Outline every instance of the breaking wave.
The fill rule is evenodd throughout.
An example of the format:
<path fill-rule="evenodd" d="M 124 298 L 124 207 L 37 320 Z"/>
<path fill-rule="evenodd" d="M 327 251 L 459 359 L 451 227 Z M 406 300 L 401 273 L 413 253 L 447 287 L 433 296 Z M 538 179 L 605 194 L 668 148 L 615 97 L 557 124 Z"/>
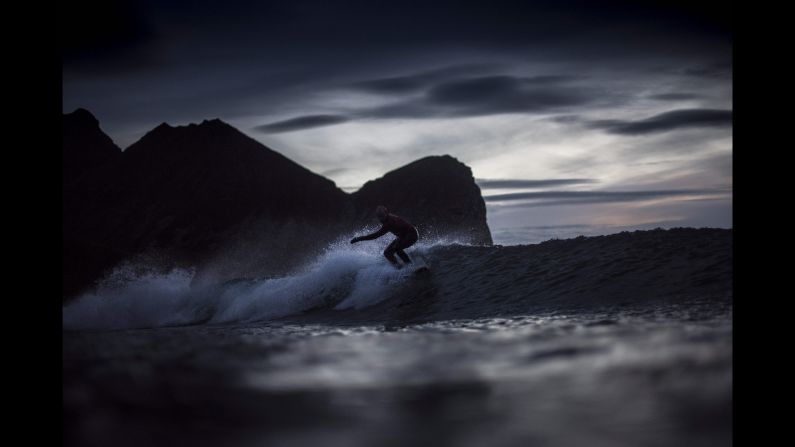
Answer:
<path fill-rule="evenodd" d="M 347 323 L 396 324 L 496 316 L 524 315 L 541 312 L 564 312 L 677 300 L 709 300 L 727 302 L 731 300 L 732 266 L 732 230 L 704 229 L 675 229 L 627 232 L 606 236 L 549 241 L 532 246 L 471 246 L 442 241 L 420 243 L 406 251 L 415 260 L 412 266 L 397 271 L 379 254 L 383 244 L 360 244 L 353 246 L 341 240 L 328 248 L 324 254 L 289 276 L 274 278 L 245 278 L 222 282 L 197 277 L 194 271 L 174 270 L 167 274 L 139 273 L 128 267 L 119 268 L 95 289 L 63 307 L 63 325 L 65 330 L 107 330 L 189 325 L 223 325 L 282 319 L 288 319 L 337 324 Z M 428 265 L 429 272 L 415 273 L 417 267 Z"/>

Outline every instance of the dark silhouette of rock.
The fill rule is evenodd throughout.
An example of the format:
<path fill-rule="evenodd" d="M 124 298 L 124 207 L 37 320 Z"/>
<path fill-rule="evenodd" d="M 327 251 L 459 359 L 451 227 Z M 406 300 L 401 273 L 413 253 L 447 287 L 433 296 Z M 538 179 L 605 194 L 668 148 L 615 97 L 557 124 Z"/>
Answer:
<path fill-rule="evenodd" d="M 118 161 L 122 154 L 121 149 L 113 143 L 112 139 L 101 130 L 98 121 L 91 113 L 84 109 L 78 108 L 72 113 L 62 115 L 62 161 L 63 183 L 64 187 L 71 187 L 87 174 L 94 172 Z"/>
<path fill-rule="evenodd" d="M 96 183 L 104 185 L 102 190 L 89 196 L 87 202 L 69 201 L 64 232 L 70 240 L 80 240 L 80 254 L 99 263 L 106 270 L 121 261 L 144 256 L 149 264 L 158 263 L 164 267 L 205 265 L 212 264 L 216 274 L 251 275 L 293 266 L 309 251 L 317 249 L 340 231 L 340 223 L 352 220 L 353 208 L 347 195 L 331 182 L 271 150 L 219 120 L 177 127 L 161 124 L 125 150 L 120 161 L 98 176 Z M 67 275 L 80 268 L 81 260 L 63 260 Z M 68 290 L 73 291 L 84 284 L 78 284 Z M 303 231 L 311 232 L 311 236 L 299 234 Z M 89 273 L 96 274 L 96 268 L 91 268 Z"/>
<path fill-rule="evenodd" d="M 379 204 L 383 204 L 392 212 L 405 218 L 417 226 L 421 238 L 451 237 L 463 242 L 484 245 L 492 245 L 492 239 L 486 220 L 486 207 L 479 188 L 475 182 L 470 168 L 449 155 L 426 157 L 387 173 L 381 178 L 367 182 L 361 189 L 352 194 L 357 211 L 357 218 L 361 223 L 374 222 L 374 210 Z"/>
<path fill-rule="evenodd" d="M 255 221 L 263 218 L 275 221 L 297 220 L 310 222 L 317 225 L 344 220 L 352 211 L 345 194 L 330 181 L 306 169 L 255 141 L 217 119 L 182 127 L 171 127 L 163 123 L 125 151 L 121 196 L 128 204 L 126 218 L 148 223 L 139 227 L 139 246 L 155 243 L 173 248 L 178 247 L 193 254 L 205 251 L 205 247 L 217 248 L 222 242 L 216 235 L 245 221 Z"/>
<path fill-rule="evenodd" d="M 74 175 L 75 181 L 64 191 L 64 299 L 72 297 L 125 261 L 166 269 L 174 267 L 196 267 L 200 277 L 216 280 L 283 274 L 326 247 L 328 243 L 367 224 L 372 225 L 373 204 L 384 203 L 397 213 L 416 221 L 422 233 L 472 232 L 474 242 L 492 243 L 485 219 L 485 204 L 468 168 L 451 157 L 429 157 L 387 174 L 384 178 L 369 183 L 354 195 L 347 195 L 331 181 L 312 172 L 254 140 L 218 119 L 177 127 L 162 123 L 122 152 L 101 131 L 95 118 L 82 109 L 64 116 L 64 154 L 70 153 L 70 169 L 77 173 L 82 162 L 98 167 Z M 389 191 L 393 180 L 404 183 L 398 191 Z M 90 149 L 79 151 L 83 144 Z"/>
<path fill-rule="evenodd" d="M 87 110 L 80 108 L 69 114 L 64 114 L 62 118 L 62 162 L 63 184 L 62 194 L 63 204 L 63 246 L 62 250 L 63 272 L 63 290 L 65 295 L 75 294 L 81 288 L 100 275 L 107 266 L 122 259 L 123 254 L 118 252 L 112 244 L 103 247 L 98 237 L 103 232 L 98 229 L 106 225 L 100 213 L 94 213 L 92 219 L 92 211 L 108 209 L 111 204 L 105 201 L 104 189 L 108 180 L 107 175 L 115 170 L 122 157 L 122 151 L 100 128 L 98 120 Z"/>
<path fill-rule="evenodd" d="M 340 223 L 350 220 L 353 210 L 346 194 L 335 186 L 333 182 L 308 170 L 217 119 L 180 127 L 161 124 L 125 151 L 120 198 L 126 205 L 121 220 L 135 222 L 118 237 L 129 237 L 129 249 L 137 252 L 145 249 L 168 250 L 185 264 L 211 263 L 215 258 L 215 273 L 222 275 L 260 275 L 267 271 L 276 272 L 292 267 L 309 252 L 318 250 L 340 232 Z"/>

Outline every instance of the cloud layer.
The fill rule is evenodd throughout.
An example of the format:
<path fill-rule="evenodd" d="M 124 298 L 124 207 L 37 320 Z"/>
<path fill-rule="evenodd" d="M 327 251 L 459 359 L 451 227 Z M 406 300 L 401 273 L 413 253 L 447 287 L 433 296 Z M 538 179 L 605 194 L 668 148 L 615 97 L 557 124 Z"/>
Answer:
<path fill-rule="evenodd" d="M 342 123 L 349 121 L 350 119 L 344 116 L 336 115 L 308 115 L 289 119 L 255 127 L 254 129 L 263 133 L 275 133 L 288 132 L 311 128 L 325 126 Z"/>
<path fill-rule="evenodd" d="M 476 183 L 483 189 L 523 189 L 542 188 L 554 186 L 563 186 L 585 184 L 598 183 L 593 179 L 552 179 L 532 180 L 510 179 L 495 180 L 483 179 L 476 179 Z"/>
<path fill-rule="evenodd" d="M 665 132 L 686 128 L 707 127 L 732 127 L 732 110 L 690 109 L 687 110 L 676 110 L 667 112 L 642 120 L 605 120 L 593 121 L 588 125 L 592 128 L 603 129 L 610 133 L 631 136 Z"/>
<path fill-rule="evenodd" d="M 656 190 L 634 191 L 555 191 L 525 192 L 491 195 L 483 197 L 486 202 L 525 201 L 534 201 L 523 204 L 523 206 L 544 206 L 568 204 L 623 202 L 691 196 L 724 196 L 731 191 L 702 189 L 704 190 Z"/>

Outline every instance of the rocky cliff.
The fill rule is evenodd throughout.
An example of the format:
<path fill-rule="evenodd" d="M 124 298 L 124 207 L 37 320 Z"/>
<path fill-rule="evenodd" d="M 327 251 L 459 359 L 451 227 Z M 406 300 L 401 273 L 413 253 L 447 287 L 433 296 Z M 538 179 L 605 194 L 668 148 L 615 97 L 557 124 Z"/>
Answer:
<path fill-rule="evenodd" d="M 436 238 L 445 237 L 458 240 L 462 242 L 483 245 L 492 245 L 492 239 L 486 220 L 486 207 L 478 186 L 476 185 L 470 168 L 449 155 L 426 157 L 387 173 L 381 178 L 367 182 L 361 189 L 351 195 L 356 207 L 358 221 L 365 222 L 373 219 L 375 207 L 381 204 L 385 205 L 390 211 L 407 219 L 417 227 L 421 238 Z"/>

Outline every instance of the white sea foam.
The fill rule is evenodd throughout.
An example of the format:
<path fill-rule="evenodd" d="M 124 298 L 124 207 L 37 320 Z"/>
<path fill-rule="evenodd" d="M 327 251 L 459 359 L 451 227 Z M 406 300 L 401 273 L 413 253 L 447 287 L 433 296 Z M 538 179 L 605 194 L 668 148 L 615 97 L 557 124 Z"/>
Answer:
<path fill-rule="evenodd" d="M 165 274 L 139 273 L 130 266 L 120 267 L 100 284 L 97 290 L 83 295 L 63 308 L 63 327 L 70 330 L 104 330 L 170 326 L 205 323 L 218 324 L 266 320 L 299 313 L 309 309 L 326 306 L 338 309 L 360 308 L 373 305 L 388 297 L 390 288 L 407 280 L 409 269 L 397 270 L 379 253 L 387 242 L 350 244 L 341 240 L 330 246 L 324 254 L 290 276 L 275 278 L 243 279 L 217 284 L 194 280 L 194 272 L 177 269 Z M 425 264 L 416 255 L 445 241 L 435 241 L 430 245 L 420 244 L 408 250 L 421 266 Z"/>

